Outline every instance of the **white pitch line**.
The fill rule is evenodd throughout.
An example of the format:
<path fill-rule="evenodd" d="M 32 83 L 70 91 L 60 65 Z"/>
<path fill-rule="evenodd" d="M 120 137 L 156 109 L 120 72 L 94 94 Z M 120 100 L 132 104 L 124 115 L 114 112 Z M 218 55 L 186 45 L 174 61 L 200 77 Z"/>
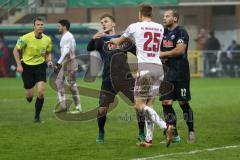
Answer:
<path fill-rule="evenodd" d="M 240 146 L 240 145 L 232 145 L 234 146 L 230 146 L 218 147 L 210 148 L 199 150 L 195 150 L 187 152 L 183 152 L 173 153 L 158 155 L 150 157 L 140 158 L 136 158 L 131 160 L 146 160 L 159 158 L 164 157 L 179 155 L 192 155 L 198 153 L 206 152 L 210 152 L 218 150 L 228 149 L 235 148 L 239 148 Z"/>

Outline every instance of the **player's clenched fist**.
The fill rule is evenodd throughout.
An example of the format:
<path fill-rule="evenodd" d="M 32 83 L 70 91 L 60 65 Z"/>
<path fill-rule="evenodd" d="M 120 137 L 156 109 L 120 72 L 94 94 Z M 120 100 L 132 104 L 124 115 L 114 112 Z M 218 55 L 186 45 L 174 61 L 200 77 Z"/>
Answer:
<path fill-rule="evenodd" d="M 16 69 L 16 72 L 22 73 L 23 71 L 23 67 L 20 65 L 18 65 Z"/>
<path fill-rule="evenodd" d="M 105 33 L 103 32 L 97 32 L 93 37 L 93 39 L 97 39 L 103 37 Z"/>

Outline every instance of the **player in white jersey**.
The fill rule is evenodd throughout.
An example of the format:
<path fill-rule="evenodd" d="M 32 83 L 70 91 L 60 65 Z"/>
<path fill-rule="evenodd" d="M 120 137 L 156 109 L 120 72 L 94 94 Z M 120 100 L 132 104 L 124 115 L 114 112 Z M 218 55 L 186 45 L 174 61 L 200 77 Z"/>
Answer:
<path fill-rule="evenodd" d="M 153 126 L 153 122 L 157 124 L 166 133 L 167 143 L 168 147 L 172 140 L 172 133 L 173 127 L 172 125 L 168 125 L 161 119 L 153 108 L 154 98 L 159 92 L 160 81 L 163 79 L 163 69 L 161 61 L 159 57 L 160 51 L 160 47 L 163 36 L 164 29 L 162 25 L 152 21 L 152 7 L 146 4 L 140 5 L 139 18 L 140 22 L 134 23 L 130 25 L 126 30 L 124 34 L 119 38 L 111 39 L 111 42 L 117 44 L 121 43 L 128 38 L 132 37 L 135 41 L 137 49 L 138 71 L 137 79 L 136 79 L 134 91 L 135 99 L 135 105 L 138 111 L 142 111 L 145 113 L 146 121 L 146 135 L 145 142 L 141 143 L 140 146 L 148 147 L 152 146 Z"/>
<path fill-rule="evenodd" d="M 54 111 L 57 112 L 67 111 L 65 92 L 64 81 L 66 81 L 69 86 L 71 92 L 73 97 L 74 103 L 76 107 L 71 113 L 80 113 L 82 110 L 80 102 L 80 97 L 78 89 L 76 82 L 76 76 L 75 74 L 78 68 L 75 55 L 76 43 L 73 35 L 69 31 L 70 27 L 70 23 L 67 19 L 63 19 L 59 21 L 58 22 L 58 28 L 60 33 L 62 33 L 60 44 L 61 57 L 59 59 L 56 66 L 57 74 L 56 83 L 55 81 L 58 91 L 58 96 L 60 104 L 60 108 Z"/>

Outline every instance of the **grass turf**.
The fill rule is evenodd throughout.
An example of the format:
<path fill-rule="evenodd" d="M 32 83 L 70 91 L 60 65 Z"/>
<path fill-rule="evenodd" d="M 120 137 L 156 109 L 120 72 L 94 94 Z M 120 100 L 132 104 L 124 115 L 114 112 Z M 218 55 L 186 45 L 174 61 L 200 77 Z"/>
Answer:
<path fill-rule="evenodd" d="M 164 138 L 159 128 L 155 127 L 154 140 L 154 147 L 150 148 L 140 148 L 135 145 L 138 130 L 136 124 L 134 107 L 127 105 L 120 97 L 118 107 L 109 114 L 106 125 L 106 131 L 105 144 L 99 146 L 94 142 L 98 132 L 96 119 L 84 122 L 65 122 L 57 119 L 52 112 L 57 102 L 57 93 L 47 85 L 46 94 L 46 98 L 42 114 L 42 119 L 46 122 L 43 124 L 37 124 L 33 123 L 34 107 L 34 100 L 30 105 L 24 98 L 24 92 L 21 79 L 0 79 L 0 159 L 5 160 L 31 160 L 46 159 L 50 160 L 55 159 L 61 160 L 82 159 L 128 159 L 150 157 L 160 155 L 166 155 L 153 159 L 170 160 L 176 159 L 191 160 L 213 160 L 217 159 L 236 160 L 240 159 L 239 147 L 235 148 L 223 149 L 210 152 L 205 151 L 194 154 L 174 154 L 177 153 L 184 152 L 184 153 L 195 150 L 205 150 L 208 148 L 221 147 L 235 145 L 240 145 L 240 115 L 240 79 L 224 79 L 192 79 L 191 84 L 192 101 L 190 103 L 194 111 L 195 117 L 196 142 L 193 144 L 186 144 L 187 132 L 187 128 L 183 119 L 181 111 L 177 104 L 173 104 L 178 116 L 178 127 L 182 140 L 180 144 L 173 144 L 168 148 L 158 142 L 164 139 Z M 90 98 L 86 96 L 81 96 L 81 100 L 84 111 L 98 106 L 98 99 Z M 100 79 L 93 83 L 86 83 L 79 80 L 78 84 L 89 87 L 99 89 L 101 82 Z M 162 115 L 162 109 L 158 100 L 154 108 Z"/>

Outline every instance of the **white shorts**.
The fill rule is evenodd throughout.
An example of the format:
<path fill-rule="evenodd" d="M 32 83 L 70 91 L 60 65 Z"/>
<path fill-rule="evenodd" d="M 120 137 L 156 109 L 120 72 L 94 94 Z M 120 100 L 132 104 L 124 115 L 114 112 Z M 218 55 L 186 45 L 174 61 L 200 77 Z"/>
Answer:
<path fill-rule="evenodd" d="M 163 68 L 162 65 L 151 63 L 141 63 L 139 64 L 138 65 L 138 70 L 137 77 L 135 82 L 134 93 L 134 97 L 137 98 L 145 99 L 152 98 L 156 96 L 159 96 L 159 88 L 164 76 Z"/>

